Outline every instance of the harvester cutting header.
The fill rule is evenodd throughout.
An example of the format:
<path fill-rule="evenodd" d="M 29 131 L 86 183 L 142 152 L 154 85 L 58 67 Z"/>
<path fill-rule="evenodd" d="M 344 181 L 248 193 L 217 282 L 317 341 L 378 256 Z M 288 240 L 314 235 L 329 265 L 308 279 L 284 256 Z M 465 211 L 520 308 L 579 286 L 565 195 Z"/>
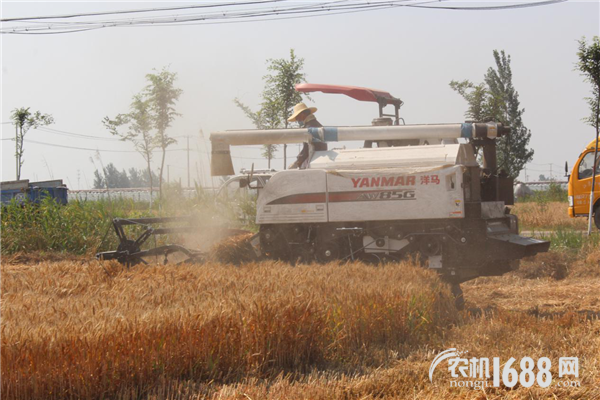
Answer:
<path fill-rule="evenodd" d="M 502 274 L 512 269 L 513 261 L 548 250 L 549 242 L 519 236 L 517 217 L 509 213 L 513 202 L 513 180 L 497 167 L 495 139 L 510 134 L 510 129 L 494 122 L 418 125 L 404 125 L 399 113 L 402 101 L 383 91 L 345 86 L 303 84 L 297 86 L 297 91 L 345 94 L 357 100 L 376 102 L 379 106 L 379 117 L 374 119 L 371 126 L 329 127 L 214 132 L 211 136 L 212 149 L 211 172 L 217 176 L 234 174 L 229 146 L 250 145 L 308 143 L 309 158 L 302 168 L 276 172 L 263 187 L 255 187 L 258 191 L 256 222 L 261 230 L 253 244 L 263 256 L 293 261 L 319 261 L 361 259 L 373 262 L 396 260 L 409 254 L 419 254 L 428 267 L 436 270 L 447 280 L 455 285 L 478 276 Z M 315 150 L 315 144 L 364 140 L 364 148 Z M 394 114 L 384 114 L 385 107 L 394 106 Z M 476 161 L 481 150 L 482 166 Z"/>

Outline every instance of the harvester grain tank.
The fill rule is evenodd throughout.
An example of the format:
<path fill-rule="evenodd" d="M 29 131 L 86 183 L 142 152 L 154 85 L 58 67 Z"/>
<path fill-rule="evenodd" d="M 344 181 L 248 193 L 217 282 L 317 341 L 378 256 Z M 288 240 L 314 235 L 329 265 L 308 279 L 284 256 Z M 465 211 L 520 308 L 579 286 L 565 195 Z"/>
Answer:
<path fill-rule="evenodd" d="M 379 103 L 379 116 L 372 126 L 363 126 L 234 131 L 216 132 L 211 135 L 212 151 L 212 175 L 233 175 L 233 166 L 230 155 L 230 146 L 244 145 L 309 143 L 309 161 L 305 169 L 286 170 L 275 173 L 258 194 L 256 223 L 261 229 L 253 243 L 262 256 L 293 261 L 365 260 L 371 262 L 394 261 L 411 254 L 418 255 L 428 267 L 435 270 L 446 280 L 454 285 L 481 276 L 500 275 L 511 270 L 521 258 L 548 250 L 550 242 L 519 236 L 517 217 L 509 213 L 509 206 L 514 203 L 512 179 L 499 170 L 496 161 L 496 139 L 510 133 L 510 129 L 496 123 L 470 123 L 415 125 L 401 125 L 398 110 L 403 103 L 386 92 L 362 88 L 304 84 L 299 88 L 305 91 L 318 90 L 330 93 L 342 93 L 363 101 L 373 101 Z M 315 151 L 314 144 L 320 142 L 330 143 L 363 140 L 368 148 Z M 389 104 L 395 108 L 394 114 L 386 115 L 383 108 Z M 483 164 L 477 163 L 477 156 L 481 151 Z"/>

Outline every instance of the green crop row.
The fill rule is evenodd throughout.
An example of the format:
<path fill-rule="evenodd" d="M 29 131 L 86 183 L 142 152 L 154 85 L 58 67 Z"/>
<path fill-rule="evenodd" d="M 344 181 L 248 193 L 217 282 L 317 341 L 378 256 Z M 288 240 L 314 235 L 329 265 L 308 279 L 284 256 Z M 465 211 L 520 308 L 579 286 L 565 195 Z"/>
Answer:
<path fill-rule="evenodd" d="M 2 207 L 1 218 L 1 250 L 3 255 L 35 251 L 68 253 L 77 255 L 92 254 L 99 251 L 114 250 L 118 243 L 112 225 L 112 218 L 132 218 L 170 216 L 188 216 L 204 223 L 212 221 L 213 225 L 222 224 L 252 228 L 254 216 L 254 203 L 250 198 L 222 199 L 215 200 L 212 194 L 205 192 L 198 188 L 193 198 L 185 198 L 181 192 L 174 189 L 167 192 L 162 202 L 155 202 L 151 208 L 147 202 L 137 202 L 130 199 L 114 198 L 110 200 L 90 201 L 71 201 L 66 205 L 57 204 L 52 198 L 46 198 L 39 204 L 13 202 Z"/>

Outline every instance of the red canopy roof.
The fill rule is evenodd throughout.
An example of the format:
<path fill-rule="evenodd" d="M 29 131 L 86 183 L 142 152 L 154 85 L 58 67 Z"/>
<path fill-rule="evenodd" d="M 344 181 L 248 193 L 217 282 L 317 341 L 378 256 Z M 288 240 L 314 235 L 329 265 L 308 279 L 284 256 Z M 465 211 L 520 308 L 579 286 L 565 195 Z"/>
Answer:
<path fill-rule="evenodd" d="M 401 106 L 402 102 L 400 99 L 393 97 L 390 93 L 378 90 L 366 88 L 350 86 L 331 85 L 321 84 L 300 83 L 295 86 L 295 87 L 298 92 L 317 92 L 343 94 L 360 101 L 383 102 L 386 104 L 397 104 Z"/>

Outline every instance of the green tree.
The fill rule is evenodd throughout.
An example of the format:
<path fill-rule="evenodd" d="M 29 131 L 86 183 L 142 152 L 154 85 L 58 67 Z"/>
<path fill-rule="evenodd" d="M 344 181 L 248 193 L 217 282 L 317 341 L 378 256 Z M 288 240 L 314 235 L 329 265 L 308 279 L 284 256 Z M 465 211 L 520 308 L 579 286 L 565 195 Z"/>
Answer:
<path fill-rule="evenodd" d="M 102 174 L 99 170 L 95 170 L 94 175 L 94 189 L 110 188 L 108 189 L 117 188 L 128 188 L 132 187 L 130 180 L 125 170 L 120 171 L 115 167 L 113 163 L 109 163 L 103 169 Z"/>
<path fill-rule="evenodd" d="M 595 166 L 598 154 L 598 143 L 600 127 L 600 38 L 596 35 L 588 46 L 584 37 L 579 41 L 578 56 L 579 60 L 577 66 L 579 70 L 585 78 L 592 86 L 592 97 L 586 98 L 590 109 L 590 116 L 583 119 L 596 130 L 596 139 L 594 156 Z M 592 224 L 592 216 L 593 212 L 596 175 L 596 168 L 593 168 L 592 186 L 590 196 L 590 204 L 588 228 L 588 234 L 591 234 Z M 596 213 L 600 212 L 596 209 Z"/>
<path fill-rule="evenodd" d="M 53 123 L 54 121 L 52 116 L 48 114 L 43 114 L 39 111 L 31 112 L 29 107 L 17 108 L 11 111 L 11 118 L 15 127 L 15 143 L 16 148 L 15 152 L 16 164 L 16 180 L 20 180 L 22 168 L 24 161 L 23 157 L 24 151 L 24 138 L 29 129 L 33 128 L 35 129 L 41 126 L 45 126 Z"/>
<path fill-rule="evenodd" d="M 129 177 L 130 187 L 135 188 L 139 188 L 144 187 L 144 173 L 143 171 L 139 171 L 135 168 L 130 168 L 128 172 Z"/>
<path fill-rule="evenodd" d="M 484 77 L 484 82 L 477 85 L 467 80 L 450 82 L 450 87 L 463 97 L 468 102 L 468 108 L 465 114 L 466 118 L 483 122 L 495 121 L 511 127 L 511 134 L 507 136 L 497 139 L 497 145 L 498 167 L 505 170 L 509 176 L 516 178 L 527 163 L 533 159 L 534 150 L 528 147 L 531 136 L 531 132 L 524 124 L 522 119 L 525 109 L 520 107 L 519 96 L 512 83 L 511 57 L 502 51 L 493 50 L 496 68 L 490 67 Z"/>
<path fill-rule="evenodd" d="M 258 130 L 281 128 L 280 120 L 277 114 L 277 110 L 273 102 L 267 102 L 263 101 L 262 107 L 259 111 L 254 112 L 247 106 L 242 103 L 236 98 L 234 102 L 252 122 Z M 268 168 L 271 169 L 271 160 L 274 158 L 277 151 L 277 145 L 271 144 L 265 144 L 261 153 L 261 155 L 268 160 Z"/>
<path fill-rule="evenodd" d="M 130 108 L 129 114 L 119 114 L 113 120 L 106 116 L 103 120 L 103 125 L 114 135 L 119 137 L 124 141 L 128 141 L 134 144 L 136 150 L 141 154 L 145 161 L 147 166 L 147 179 L 149 183 L 150 193 L 152 193 L 153 183 L 153 174 L 151 170 L 152 152 L 157 146 L 156 142 L 152 134 L 153 120 L 150 111 L 149 100 L 144 98 L 142 94 L 134 95 Z M 118 130 L 122 125 L 127 127 L 125 132 Z"/>
<path fill-rule="evenodd" d="M 93 188 L 96 189 L 102 189 L 106 188 L 105 180 L 98 170 L 95 170 L 94 173 L 94 177 Z"/>
<path fill-rule="evenodd" d="M 156 133 L 154 139 L 156 144 L 162 151 L 161 162 L 159 172 L 159 198 L 162 198 L 162 193 L 163 175 L 165 163 L 166 151 L 170 145 L 177 143 L 176 139 L 172 138 L 167 134 L 167 130 L 177 116 L 182 116 L 175 109 L 175 105 L 183 91 L 174 86 L 178 74 L 168 71 L 167 67 L 153 74 L 147 74 L 146 78 L 149 83 L 144 90 L 144 96 L 147 101 L 151 111 L 152 121 Z"/>
<path fill-rule="evenodd" d="M 305 81 L 306 77 L 302 70 L 304 66 L 304 59 L 297 57 L 293 49 L 290 49 L 290 59 L 267 59 L 269 73 L 262 78 L 266 85 L 261 95 L 262 100 L 260 110 L 254 112 L 236 98 L 234 102 L 254 124 L 257 129 L 265 129 L 288 128 L 290 124 L 288 120 L 292 113 L 294 105 L 302 101 L 302 94 L 295 90 L 295 85 Z M 274 145 L 265 145 L 262 154 L 267 159 L 270 169 L 270 162 L 278 148 Z M 287 145 L 284 145 L 284 170 L 287 163 Z"/>
<path fill-rule="evenodd" d="M 119 188 L 135 188 L 148 187 L 149 178 L 147 172 L 142 169 L 130 168 L 128 172 L 124 170 L 120 171 L 111 163 L 102 168 L 102 170 L 95 169 L 94 174 L 94 189 Z M 153 171 L 151 175 L 155 180 L 159 179 Z"/>

